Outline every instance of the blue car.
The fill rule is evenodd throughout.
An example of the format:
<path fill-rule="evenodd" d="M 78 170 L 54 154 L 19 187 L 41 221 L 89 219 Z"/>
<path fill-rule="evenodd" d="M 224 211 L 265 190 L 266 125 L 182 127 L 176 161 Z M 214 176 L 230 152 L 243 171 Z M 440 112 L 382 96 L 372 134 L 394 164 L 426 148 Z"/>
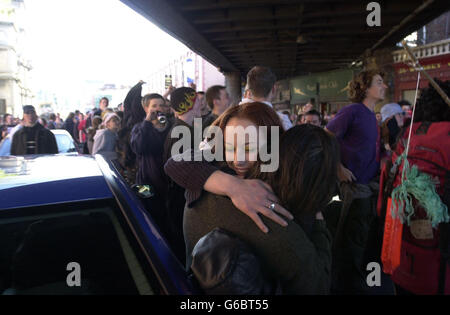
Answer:
<path fill-rule="evenodd" d="M 136 294 L 148 295 L 171 294 L 181 295 L 198 293 L 188 278 L 184 268 L 174 255 L 149 214 L 143 207 L 137 196 L 128 186 L 112 164 L 101 157 L 59 155 L 46 156 L 0 157 L 0 294 L 6 295 L 53 294 L 97 295 Z"/>

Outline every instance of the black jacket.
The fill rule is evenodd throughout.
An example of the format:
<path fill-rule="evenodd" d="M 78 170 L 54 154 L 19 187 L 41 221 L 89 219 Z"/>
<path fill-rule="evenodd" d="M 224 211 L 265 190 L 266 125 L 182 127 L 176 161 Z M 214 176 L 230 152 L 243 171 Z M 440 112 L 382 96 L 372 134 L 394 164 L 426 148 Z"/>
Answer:
<path fill-rule="evenodd" d="M 56 139 L 52 132 L 41 125 L 38 122 L 35 126 L 31 127 L 24 127 L 17 131 L 14 135 L 12 140 L 11 149 L 11 155 L 27 155 L 27 147 L 26 128 L 32 128 L 35 134 L 36 148 L 34 154 L 58 154 L 58 149 Z"/>
<path fill-rule="evenodd" d="M 136 184 L 150 184 L 154 187 L 157 194 L 165 198 L 167 193 L 167 178 L 164 172 L 163 155 L 165 140 L 171 128 L 169 124 L 164 131 L 159 131 L 153 126 L 151 122 L 145 120 L 137 125 L 132 129 L 130 144 L 133 151 L 136 155 L 137 164 L 138 168 L 136 180 Z"/>
<path fill-rule="evenodd" d="M 177 257 L 181 262 L 185 262 L 185 247 L 183 235 L 183 221 L 184 207 L 186 202 L 185 195 L 185 189 L 180 186 L 168 177 L 166 177 L 168 183 L 167 194 L 167 204 L 168 216 L 171 226 L 171 231 L 169 241 Z M 187 140 L 191 142 L 191 149 L 194 145 L 194 128 L 183 121 L 179 119 L 176 119 L 167 135 L 164 145 L 164 151 L 163 158 L 164 164 L 171 156 L 172 147 L 184 136 L 182 135 L 172 138 L 172 130 L 176 127 L 185 127 L 189 129 L 191 138 Z M 177 154 L 184 153 L 178 150 Z M 182 148 L 184 151 L 190 148 Z"/>

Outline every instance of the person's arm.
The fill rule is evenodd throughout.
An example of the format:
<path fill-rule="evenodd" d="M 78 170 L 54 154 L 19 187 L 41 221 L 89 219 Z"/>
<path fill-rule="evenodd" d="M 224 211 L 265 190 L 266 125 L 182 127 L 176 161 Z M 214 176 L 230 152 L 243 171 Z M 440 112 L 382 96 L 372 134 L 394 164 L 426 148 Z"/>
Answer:
<path fill-rule="evenodd" d="M 54 154 L 58 154 L 59 152 L 57 144 L 55 135 L 50 131 L 48 131 L 49 135 L 49 153 Z"/>
<path fill-rule="evenodd" d="M 287 226 L 287 222 L 275 213 L 277 212 L 292 221 L 293 215 L 281 206 L 278 199 L 269 185 L 261 180 L 251 179 L 241 179 L 237 177 L 220 171 L 216 171 L 206 180 L 204 187 L 205 190 L 218 195 L 228 196 L 236 207 L 252 219 L 255 223 L 266 234 L 269 230 L 258 214 L 262 214 L 279 224 L 283 226 Z M 276 204 L 273 211 L 269 208 L 272 203 Z"/>
<path fill-rule="evenodd" d="M 327 132 L 334 136 L 338 139 L 342 140 L 347 132 L 351 123 L 353 118 L 353 114 L 350 109 L 344 108 L 338 112 L 333 120 L 330 121 L 324 129 Z M 350 182 L 355 181 L 356 179 L 352 172 L 348 169 L 341 163 L 339 163 L 338 168 L 338 177 L 339 181 Z"/>
<path fill-rule="evenodd" d="M 13 136 L 11 140 L 11 144 L 10 153 L 12 155 L 19 155 L 18 149 L 18 145 L 19 137 L 18 139 L 19 134 L 17 131 Z"/>
<path fill-rule="evenodd" d="M 99 135 L 97 134 L 94 138 L 93 148 L 92 151 L 92 155 L 98 154 L 103 148 L 105 140 L 104 137 L 104 131 L 103 133 Z"/>
<path fill-rule="evenodd" d="M 338 173 L 337 173 L 339 181 L 342 182 L 351 182 L 356 181 L 356 178 L 350 170 L 345 167 L 342 163 L 339 163 L 338 168 Z"/>
<path fill-rule="evenodd" d="M 340 110 L 332 120 L 327 124 L 325 130 L 330 133 L 334 135 L 338 140 L 342 140 L 345 136 L 351 125 L 353 121 L 353 113 L 352 108 L 348 107 L 344 107 L 344 108 Z"/>
<path fill-rule="evenodd" d="M 212 164 L 205 161 L 195 161 L 195 154 L 201 154 L 201 150 L 194 153 L 191 149 L 191 161 L 183 161 L 176 162 L 177 157 L 173 157 L 168 160 L 164 167 L 166 174 L 174 180 L 179 185 L 186 189 L 187 205 L 189 206 L 199 198 L 203 189 L 214 194 L 225 196 L 229 197 L 237 208 L 251 218 L 263 232 L 268 232 L 268 229 L 259 216 L 260 213 L 281 225 L 286 226 L 287 222 L 275 213 L 276 212 L 292 220 L 293 218 L 292 214 L 278 204 L 278 199 L 273 192 L 269 185 L 259 180 L 245 180 L 226 173 L 220 170 Z M 276 205 L 274 211 L 268 207 L 273 203 Z"/>
<path fill-rule="evenodd" d="M 219 171 L 218 167 L 199 158 L 199 155 L 202 155 L 201 151 L 191 149 L 189 152 L 171 157 L 166 161 L 164 168 L 165 173 L 176 183 L 188 191 L 187 198 L 187 205 L 189 206 L 199 198 L 207 180 L 214 172 Z M 183 157 L 190 157 L 190 159 L 183 159 Z M 195 176 L 191 175 L 195 174 Z"/>
<path fill-rule="evenodd" d="M 286 131 L 294 126 L 293 125 L 288 116 L 284 114 L 279 113 L 280 118 L 282 123 L 282 125 L 285 131 Z"/>
<path fill-rule="evenodd" d="M 166 91 L 163 96 L 164 99 L 168 99 L 168 97 L 175 89 L 175 87 L 171 85 L 170 85 L 168 89 Z"/>
<path fill-rule="evenodd" d="M 327 228 L 324 219 L 317 219 L 314 221 L 310 239 L 304 239 L 305 249 L 303 255 L 307 255 L 308 260 L 306 260 L 301 257 L 297 257 L 302 268 L 296 276 L 298 281 L 296 285 L 294 281 L 292 288 L 294 294 L 305 290 L 304 282 L 301 280 L 306 280 L 308 284 L 308 292 L 304 294 L 329 294 L 331 287 L 331 273 L 332 255 L 331 251 L 332 239 L 331 235 Z"/>
<path fill-rule="evenodd" d="M 142 155 L 155 153 L 160 151 L 159 147 L 163 146 L 163 140 L 161 136 L 150 121 L 144 120 L 144 121 L 136 125 L 132 130 L 130 141 L 130 145 L 135 154 Z"/>
<path fill-rule="evenodd" d="M 134 108 L 137 110 L 142 109 L 139 111 L 144 112 L 142 115 L 145 115 L 144 109 L 143 111 L 141 103 L 142 85 L 146 83 L 145 82 L 141 80 L 137 83 L 137 84 L 130 89 L 125 98 L 123 103 L 125 112 L 127 112 L 129 109 Z M 127 116 L 126 114 L 124 118 L 128 117 Z"/>

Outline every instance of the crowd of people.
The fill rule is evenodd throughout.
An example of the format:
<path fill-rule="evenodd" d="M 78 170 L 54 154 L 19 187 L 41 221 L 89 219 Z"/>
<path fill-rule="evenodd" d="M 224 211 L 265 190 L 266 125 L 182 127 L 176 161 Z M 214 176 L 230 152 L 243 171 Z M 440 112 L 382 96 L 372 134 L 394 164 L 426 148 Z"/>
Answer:
<path fill-rule="evenodd" d="M 99 108 L 84 115 L 78 111 L 70 114 L 64 122 L 54 114 L 49 121 L 38 121 L 34 107 L 25 105 L 23 128 L 13 138 L 14 154 L 54 153 L 54 144 L 46 128 L 65 128 L 76 141 L 80 153 L 101 155 L 114 163 L 130 187 L 148 187 L 151 194 L 141 199 L 144 206 L 158 226 L 178 259 L 190 271 L 201 247 L 208 243 L 208 251 L 218 250 L 204 240 L 217 228 L 227 231 L 247 244 L 261 265 L 261 272 L 273 287 L 272 293 L 295 294 L 373 294 L 373 288 L 367 284 L 367 263 L 381 261 L 384 219 L 391 212 L 385 209 L 382 214 L 377 210 L 388 192 L 385 178 L 404 149 L 410 126 L 425 122 L 446 130 L 447 138 L 441 140 L 442 166 L 448 173 L 450 157 L 449 133 L 450 109 L 432 87 L 424 90 L 416 106 L 413 122 L 411 103 L 403 102 L 385 104 L 377 114 L 374 107 L 385 99 L 384 73 L 376 70 L 362 71 L 349 84 L 349 96 L 352 104 L 331 115 L 326 123 L 319 111 L 307 104 L 296 120 L 291 122 L 289 113 L 275 112 L 271 103 L 275 90 L 276 77 L 269 67 L 256 66 L 249 71 L 243 99 L 233 105 L 225 86 L 212 86 L 205 92 L 197 92 L 194 87 L 169 88 L 165 95 L 153 93 L 142 96 L 142 80 L 130 90 L 123 103 L 123 110 L 111 111 L 107 97 L 100 101 Z M 412 285 L 396 273 L 383 279 L 381 289 L 384 294 L 405 293 L 438 293 L 442 286 L 441 276 L 450 280 L 450 269 L 438 275 L 425 290 L 418 284 Z M 278 140 L 255 144 L 246 136 L 242 153 L 237 135 L 230 136 L 226 130 L 254 127 L 261 140 L 261 130 L 267 130 L 266 139 L 273 139 L 273 126 L 277 131 Z M 232 291 L 241 294 L 268 292 L 261 282 L 235 277 L 227 274 L 224 281 L 236 281 L 235 288 L 252 288 L 246 291 Z M 278 151 L 278 168 L 272 172 L 263 172 L 261 167 L 267 164 L 258 150 L 262 145 L 267 152 Z M 196 128 L 222 131 L 223 137 L 209 135 L 198 143 Z M 180 127 L 188 131 L 190 147 L 187 151 L 178 145 Z M 200 275 L 202 267 L 195 265 L 194 272 L 202 289 L 208 293 L 207 281 Z M 3 118 L 2 137 L 15 125 L 10 114 Z M 438 187 L 437 191 L 443 202 L 448 204 L 448 177 L 446 184 Z M 223 261 L 212 265 L 209 276 L 213 278 L 225 268 L 219 264 L 234 263 Z M 219 155 L 220 159 L 209 161 L 204 158 L 205 151 Z M 438 259 L 448 256 L 448 238 Z M 446 93 L 450 92 L 450 82 L 439 82 Z M 428 272 L 426 264 L 420 264 L 418 273 Z M 410 250 L 406 255 L 413 253 L 418 261 L 424 255 Z M 220 253 L 233 250 L 221 244 Z M 43 145 L 46 137 L 46 150 L 36 148 Z M 239 263 L 239 255 L 230 255 Z"/>

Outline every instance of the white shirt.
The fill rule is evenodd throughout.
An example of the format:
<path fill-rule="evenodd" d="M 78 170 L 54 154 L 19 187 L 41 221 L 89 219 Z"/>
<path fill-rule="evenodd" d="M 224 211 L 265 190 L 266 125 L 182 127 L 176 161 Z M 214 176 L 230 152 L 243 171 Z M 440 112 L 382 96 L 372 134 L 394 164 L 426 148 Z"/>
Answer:
<path fill-rule="evenodd" d="M 285 131 L 293 127 L 293 125 L 288 116 L 282 113 L 276 112 L 278 115 L 281 121 L 283 127 Z M 255 102 L 255 101 L 249 98 L 245 98 L 238 104 L 240 105 L 248 103 Z M 270 102 L 264 101 L 260 103 L 263 103 L 273 108 L 273 106 Z"/>

